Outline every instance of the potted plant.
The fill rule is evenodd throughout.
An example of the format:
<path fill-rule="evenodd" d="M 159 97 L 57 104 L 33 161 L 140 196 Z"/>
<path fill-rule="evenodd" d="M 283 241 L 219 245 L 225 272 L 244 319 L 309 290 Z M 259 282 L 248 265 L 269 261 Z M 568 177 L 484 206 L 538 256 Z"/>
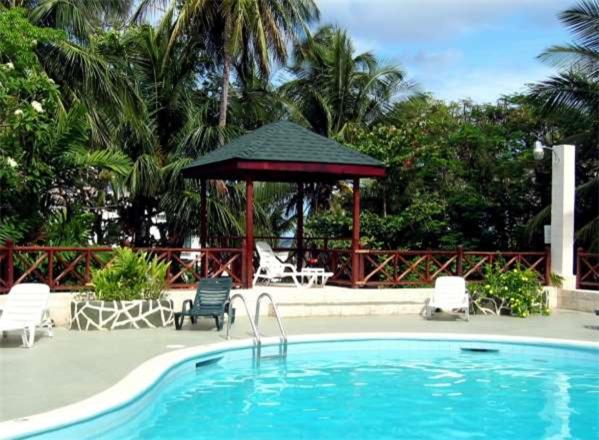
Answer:
<path fill-rule="evenodd" d="M 128 248 L 115 249 L 115 257 L 106 267 L 92 272 L 91 291 L 86 293 L 86 298 L 71 302 L 71 328 L 79 330 L 138 328 L 150 328 L 170 326 L 174 321 L 173 301 L 165 297 L 166 279 L 169 263 L 161 262 L 155 257 L 151 258 L 144 252 L 135 252 Z"/>

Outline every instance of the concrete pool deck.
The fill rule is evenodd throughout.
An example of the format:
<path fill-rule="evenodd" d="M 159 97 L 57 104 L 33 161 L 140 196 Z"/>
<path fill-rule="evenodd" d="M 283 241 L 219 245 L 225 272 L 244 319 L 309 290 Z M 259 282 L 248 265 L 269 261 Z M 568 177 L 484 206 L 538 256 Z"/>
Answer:
<path fill-rule="evenodd" d="M 212 320 L 205 319 L 193 327 L 187 325 L 179 332 L 173 328 L 138 330 L 95 331 L 83 332 L 56 328 L 54 338 L 48 338 L 42 331 L 33 349 L 20 348 L 21 336 L 14 332 L 0 342 L 0 421 L 26 416 L 50 410 L 85 399 L 113 385 L 144 361 L 154 356 L 175 349 L 225 341 L 225 332 L 216 332 Z M 599 317 L 589 313 L 557 310 L 549 317 L 534 316 L 526 319 L 488 316 L 472 316 L 470 323 L 459 320 L 441 320 L 427 321 L 416 315 L 344 317 L 286 318 L 284 322 L 287 333 L 291 335 L 324 333 L 369 332 L 419 332 L 541 337 L 599 342 Z M 231 331 L 233 339 L 249 338 L 249 322 L 240 318 Z M 274 318 L 264 318 L 261 323 L 266 335 L 276 335 Z"/>

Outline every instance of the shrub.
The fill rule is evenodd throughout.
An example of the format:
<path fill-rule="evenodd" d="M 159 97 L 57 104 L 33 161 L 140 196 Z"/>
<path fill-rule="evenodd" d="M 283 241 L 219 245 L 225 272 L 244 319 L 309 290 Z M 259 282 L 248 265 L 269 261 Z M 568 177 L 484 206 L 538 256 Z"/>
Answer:
<path fill-rule="evenodd" d="M 533 313 L 549 314 L 542 286 L 536 273 L 530 269 L 523 269 L 519 266 L 508 271 L 502 271 L 502 265 L 499 261 L 493 265 L 486 265 L 485 270 L 485 280 L 480 283 L 473 283 L 468 286 L 473 298 L 474 306 L 484 313 L 492 313 L 499 314 L 506 313 L 520 317 L 526 317 Z"/>
<path fill-rule="evenodd" d="M 101 300 L 116 300 L 159 299 L 163 293 L 166 286 L 166 275 L 170 263 L 159 262 L 157 258 L 149 258 L 146 252 L 135 252 L 128 248 L 120 248 L 115 250 L 115 259 L 106 267 L 92 272 L 92 284 L 96 299 Z"/>

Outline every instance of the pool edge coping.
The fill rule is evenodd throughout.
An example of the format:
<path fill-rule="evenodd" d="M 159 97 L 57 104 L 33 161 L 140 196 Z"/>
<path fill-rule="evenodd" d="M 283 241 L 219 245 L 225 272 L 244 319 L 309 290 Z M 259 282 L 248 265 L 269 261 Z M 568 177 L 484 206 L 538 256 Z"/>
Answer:
<path fill-rule="evenodd" d="M 1 439 L 21 438 L 81 422 L 126 405 L 155 385 L 171 368 L 191 358 L 209 355 L 216 352 L 247 348 L 254 346 L 253 338 L 204 344 L 178 349 L 155 356 L 145 361 L 129 372 L 126 376 L 104 391 L 74 403 L 41 413 L 0 422 Z M 599 349 L 599 342 L 568 339 L 480 334 L 409 332 L 351 332 L 349 333 L 332 333 L 293 335 L 288 337 L 289 343 L 322 342 L 380 339 L 399 339 L 493 342 L 548 345 L 576 348 L 588 348 Z M 263 346 L 279 344 L 279 337 L 267 337 L 262 339 Z"/>

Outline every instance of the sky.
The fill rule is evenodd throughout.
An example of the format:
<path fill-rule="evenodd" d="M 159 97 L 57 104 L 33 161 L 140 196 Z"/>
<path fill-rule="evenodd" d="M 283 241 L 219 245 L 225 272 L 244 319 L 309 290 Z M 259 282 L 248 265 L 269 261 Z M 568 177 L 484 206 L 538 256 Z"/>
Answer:
<path fill-rule="evenodd" d="M 555 70 L 538 60 L 537 56 L 549 46 L 570 41 L 571 37 L 557 18 L 558 13 L 574 4 L 574 0 L 316 0 L 321 12 L 321 23 L 338 25 L 348 30 L 358 51 L 372 51 L 385 62 L 399 65 L 407 72 L 409 80 L 417 84 L 418 90 L 432 93 L 437 98 L 450 101 L 468 97 L 478 103 L 497 101 L 502 95 L 526 90 L 525 84 L 545 79 Z"/>

